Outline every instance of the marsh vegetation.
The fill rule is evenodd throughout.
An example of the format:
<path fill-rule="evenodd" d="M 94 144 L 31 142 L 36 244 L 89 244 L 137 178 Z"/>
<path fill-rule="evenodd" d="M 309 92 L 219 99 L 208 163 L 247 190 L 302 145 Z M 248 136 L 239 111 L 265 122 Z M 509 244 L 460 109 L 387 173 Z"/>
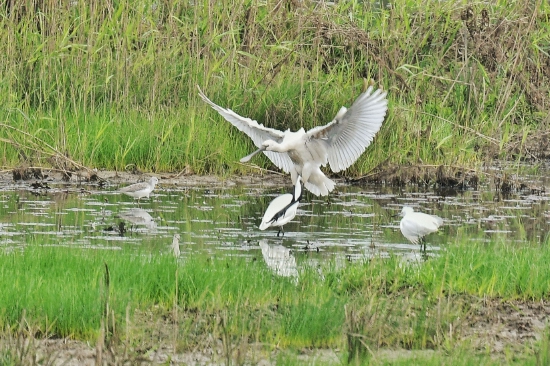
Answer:
<path fill-rule="evenodd" d="M 330 121 L 342 105 L 349 105 L 370 80 L 388 90 L 389 112 L 374 142 L 360 160 L 337 178 L 394 185 L 468 189 L 482 183 L 491 190 L 490 197 L 480 195 L 480 201 L 501 200 L 500 194 L 520 189 L 545 198 L 544 181 L 523 175 L 526 171 L 537 174 L 550 154 L 548 140 L 550 8 L 546 2 L 521 0 L 491 4 L 397 0 L 388 8 L 369 1 L 318 2 L 314 1 L 109 1 L 105 2 L 30 0 L 1 2 L 0 11 L 0 106 L 0 164 L 17 179 L 31 178 L 42 183 L 47 169 L 97 182 L 93 189 L 105 189 L 92 168 L 177 174 L 253 175 L 272 168 L 265 156 L 256 158 L 251 165 L 237 162 L 254 149 L 248 140 L 198 98 L 196 84 L 215 101 L 275 129 L 309 128 Z M 147 246 L 127 246 L 117 250 L 55 245 L 30 234 L 21 247 L 7 245 L 0 256 L 0 364 L 52 364 L 60 359 L 112 364 L 217 362 L 238 364 L 265 361 L 282 364 L 349 362 L 355 364 L 411 363 L 435 364 L 547 364 L 550 357 L 548 314 L 550 254 L 544 220 L 534 222 L 532 216 L 544 217 L 547 211 L 543 203 L 537 210 L 508 212 L 513 236 L 475 236 L 451 224 L 439 254 L 423 262 L 404 264 L 401 256 L 390 254 L 341 263 L 329 256 L 319 265 L 302 266 L 297 279 L 278 276 L 249 254 L 214 257 L 207 251 L 180 260 Z M 11 188 L 3 191 L 3 214 L 22 213 Z M 393 236 L 392 228 L 380 230 L 380 220 L 370 235 Z M 0 222 L 0 239 L 9 242 L 7 219 Z M 495 158 L 512 162 L 505 169 L 491 170 Z M 315 231 L 312 215 L 304 218 L 308 233 Z M 234 219 L 234 227 L 252 227 L 252 223 Z M 81 225 L 86 215 L 74 214 Z M 443 214 L 451 222 L 465 223 Z"/>
<path fill-rule="evenodd" d="M 240 363 L 296 357 L 299 350 L 331 349 L 340 361 L 357 359 L 360 364 L 376 363 L 382 350 L 437 350 L 417 358 L 431 364 L 454 363 L 467 356 L 468 362 L 536 364 L 538 359 L 548 357 L 548 341 L 544 327 L 550 308 L 541 299 L 548 297 L 549 251 L 538 247 L 511 248 L 503 243 L 479 244 L 451 242 L 445 253 L 423 264 L 404 266 L 399 257 L 377 258 L 336 269 L 329 263 L 322 265 L 322 279 L 317 268 L 304 268 L 297 282 L 275 275 L 260 262 L 240 257 L 211 258 L 199 254 L 178 265 L 173 256 L 125 251 L 110 252 L 54 247 L 33 247 L 0 256 L 3 277 L 10 276 L 14 281 L 2 281 L 3 335 L 1 357 L 15 365 L 21 359 L 36 357 L 36 353 L 18 354 L 24 350 L 14 344 L 18 337 L 53 339 L 61 337 L 92 341 L 104 359 L 113 362 L 179 356 L 195 352 L 210 356 L 212 362 Z"/>
<path fill-rule="evenodd" d="M 489 159 L 536 159 L 548 156 L 547 121 L 549 73 L 548 40 L 548 8 L 545 2 L 515 1 L 504 4 L 459 4 L 455 2 L 397 1 L 388 9 L 371 2 L 265 2 L 234 0 L 229 2 L 113 1 L 101 6 L 80 2 L 59 3 L 51 1 L 6 2 L 2 9 L 0 38 L 5 47 L 0 68 L 0 93 L 3 166 L 50 166 L 68 171 L 84 167 L 123 170 L 129 166 L 148 171 L 184 171 L 189 173 L 246 174 L 253 168 L 235 162 L 253 150 L 249 141 L 207 107 L 197 95 L 197 84 L 215 101 L 276 129 L 310 127 L 330 121 L 342 105 L 350 105 L 363 87 L 364 77 L 388 90 L 389 113 L 374 144 L 346 174 L 357 178 L 374 170 L 407 164 L 423 166 L 444 165 L 452 176 L 458 168 L 475 169 Z M 424 178 L 422 172 L 407 172 L 404 180 Z M 267 159 L 254 161 L 262 168 L 270 168 Z"/>
<path fill-rule="evenodd" d="M 284 238 L 276 238 L 276 231 L 258 231 L 261 214 L 273 196 L 279 195 L 282 189 L 247 183 L 230 188 L 215 184 L 182 186 L 169 184 L 165 184 L 140 204 L 116 191 L 118 185 L 90 186 L 50 182 L 49 189 L 7 185 L 2 188 L 0 215 L 0 275 L 0 304 L 3 330 L 0 343 L 0 355 L 7 364 L 32 364 L 33 359 L 116 363 L 209 362 L 227 363 L 264 362 L 295 364 L 312 363 L 332 364 L 348 361 L 361 364 L 395 362 L 454 363 L 464 359 L 474 363 L 534 363 L 547 352 L 546 322 L 550 309 L 546 303 L 549 291 L 547 196 L 524 193 L 504 195 L 493 189 L 439 194 L 434 191 L 373 186 L 364 188 L 343 185 L 331 197 L 331 203 L 314 199 L 301 205 L 296 219 L 288 224 Z M 405 204 L 413 204 L 446 217 L 442 232 L 429 236 L 427 256 L 422 257 L 418 246 L 409 244 L 399 231 L 399 218 L 392 217 Z M 173 233 L 181 233 L 181 258 L 173 258 L 171 246 Z"/>

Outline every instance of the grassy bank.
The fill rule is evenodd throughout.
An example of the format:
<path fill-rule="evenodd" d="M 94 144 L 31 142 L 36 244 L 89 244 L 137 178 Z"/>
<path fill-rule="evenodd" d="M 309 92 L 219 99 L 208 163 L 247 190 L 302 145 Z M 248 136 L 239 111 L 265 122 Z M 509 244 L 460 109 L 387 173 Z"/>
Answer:
<path fill-rule="evenodd" d="M 389 91 L 390 111 L 374 145 L 346 174 L 359 177 L 379 165 L 416 163 L 476 167 L 486 158 L 519 156 L 531 158 L 547 153 L 539 141 L 549 105 L 548 4 L 541 1 L 516 1 L 489 5 L 449 2 L 396 0 L 390 9 L 379 7 L 372 2 L 347 1 L 338 3 L 277 1 L 183 2 L 114 1 L 99 7 L 83 1 L 61 3 L 45 0 L 7 3 L 0 10 L 0 41 L 6 46 L 0 57 L 0 112 L 1 164 L 5 167 L 36 165 L 67 169 L 83 166 L 120 170 L 130 166 L 149 171 L 182 171 L 223 174 L 246 173 L 251 169 L 235 162 L 253 149 L 249 141 L 197 98 L 197 83 L 212 100 L 272 127 L 308 128 L 330 120 L 341 105 L 349 105 L 363 88 L 363 78 L 372 79 Z M 263 167 L 271 167 L 265 158 L 253 161 Z"/>
<path fill-rule="evenodd" d="M 547 245 L 514 247 L 498 243 L 477 244 L 451 243 L 441 256 L 422 263 L 404 265 L 398 257 L 348 264 L 341 269 L 328 264 L 320 270 L 306 267 L 297 281 L 275 276 L 260 259 L 228 258 L 218 259 L 202 256 L 177 263 L 170 255 L 139 254 L 133 251 L 103 251 L 34 246 L 0 255 L 0 303 L 3 338 L 18 332 L 40 337 L 66 337 L 109 344 L 119 350 L 129 347 L 138 355 L 144 349 L 164 343 L 172 345 L 177 352 L 221 348 L 222 357 L 238 361 L 255 344 L 262 345 L 260 354 L 269 355 L 276 347 L 282 350 L 316 349 L 321 348 L 338 349 L 366 360 L 380 349 L 435 350 L 434 363 L 454 357 L 476 360 L 487 357 L 492 346 L 470 329 L 485 319 L 479 314 L 491 304 L 510 304 L 512 308 L 547 300 L 550 293 L 550 250 Z M 541 342 L 508 345 L 508 361 L 530 362 L 547 352 L 548 342 L 543 337 Z"/>

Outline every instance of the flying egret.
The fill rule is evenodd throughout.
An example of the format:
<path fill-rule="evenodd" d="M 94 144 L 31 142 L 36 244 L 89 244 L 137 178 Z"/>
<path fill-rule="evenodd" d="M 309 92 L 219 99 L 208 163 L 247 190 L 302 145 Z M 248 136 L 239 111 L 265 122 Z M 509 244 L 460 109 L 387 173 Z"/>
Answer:
<path fill-rule="evenodd" d="M 279 226 L 280 228 L 277 234 L 278 237 L 281 232 L 284 234 L 283 225 L 289 222 L 295 217 L 302 194 L 301 183 L 301 176 L 298 176 L 294 189 L 294 194 L 287 193 L 277 197 L 270 203 L 264 215 L 261 223 L 259 226 L 259 230 L 264 230 L 271 226 Z"/>
<path fill-rule="evenodd" d="M 321 171 L 320 167 L 329 164 L 332 172 L 339 172 L 346 169 L 354 163 L 371 143 L 375 135 L 379 131 L 387 110 L 386 92 L 379 89 L 373 92 L 372 85 L 358 97 L 349 109 L 342 107 L 331 122 L 323 126 L 315 127 L 307 132 L 302 128 L 294 133 L 288 129 L 284 132 L 263 126 L 256 121 L 239 115 L 231 110 L 218 106 L 205 96 L 199 86 L 199 96 L 223 117 L 241 131 L 248 135 L 259 149 L 239 161 L 247 162 L 257 153 L 262 152 L 279 168 L 286 172 L 291 174 L 292 182 L 296 185 L 297 177 L 301 176 L 306 189 L 318 196 L 325 196 L 334 189 L 335 183 Z"/>
<path fill-rule="evenodd" d="M 424 246 L 424 251 L 426 250 L 426 246 L 423 242 L 423 237 L 433 232 L 436 232 L 443 223 L 443 219 L 437 216 L 414 211 L 413 207 L 407 206 L 403 206 L 401 213 L 402 218 L 400 224 L 400 230 L 405 237 L 414 244 L 420 244 L 422 249 L 422 242 Z"/>
<path fill-rule="evenodd" d="M 136 183 L 126 187 L 120 189 L 119 192 L 120 192 L 139 200 L 144 197 L 149 198 L 149 194 L 154 190 L 155 186 L 159 181 L 157 177 L 151 177 L 148 182 L 144 182 Z"/>

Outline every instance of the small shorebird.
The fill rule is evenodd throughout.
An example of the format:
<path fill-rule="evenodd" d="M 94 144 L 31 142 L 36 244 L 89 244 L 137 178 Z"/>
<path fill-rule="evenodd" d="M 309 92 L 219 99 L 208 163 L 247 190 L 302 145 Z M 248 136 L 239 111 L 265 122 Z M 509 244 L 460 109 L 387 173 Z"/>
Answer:
<path fill-rule="evenodd" d="M 405 237 L 414 244 L 420 244 L 422 250 L 422 244 L 424 247 L 424 252 L 426 249 L 426 245 L 423 241 L 423 237 L 433 232 L 436 232 L 443 223 L 443 219 L 437 216 L 414 211 L 413 207 L 407 206 L 403 206 L 401 214 L 402 218 L 400 224 L 400 230 Z"/>
<path fill-rule="evenodd" d="M 306 189 L 318 196 L 325 196 L 334 189 L 335 183 L 321 171 L 320 167 L 329 164 L 332 172 L 339 172 L 346 169 L 356 161 L 370 144 L 381 126 L 386 114 L 387 106 L 386 92 L 379 89 L 374 91 L 371 85 L 364 93 L 360 94 L 349 109 L 342 107 L 331 122 L 323 126 L 316 127 L 306 132 L 303 128 L 293 133 L 288 129 L 284 132 L 264 126 L 249 118 L 241 116 L 231 110 L 217 105 L 207 98 L 199 88 L 199 96 L 224 118 L 252 139 L 258 150 L 241 159 L 243 163 L 247 162 L 257 153 L 262 152 L 279 168 L 291 175 L 292 181 L 295 185 L 299 174 Z"/>
<path fill-rule="evenodd" d="M 145 197 L 149 198 L 149 194 L 154 190 L 155 186 L 159 181 L 157 177 L 151 177 L 148 182 L 144 182 L 136 183 L 126 187 L 120 189 L 119 192 L 123 193 L 136 199 L 139 201 L 141 198 Z"/>
<path fill-rule="evenodd" d="M 179 243 L 180 235 L 178 234 L 174 234 L 172 243 L 171 247 L 173 252 L 173 254 L 177 259 L 180 255 L 180 250 Z"/>
<path fill-rule="evenodd" d="M 279 226 L 280 228 L 277 234 L 278 237 L 281 232 L 284 234 L 283 225 L 289 222 L 295 217 L 300 200 L 302 196 L 301 181 L 301 176 L 298 176 L 294 189 L 294 194 L 287 193 L 277 197 L 270 203 L 264 215 L 261 223 L 259 227 L 260 230 L 264 230 L 271 226 Z"/>

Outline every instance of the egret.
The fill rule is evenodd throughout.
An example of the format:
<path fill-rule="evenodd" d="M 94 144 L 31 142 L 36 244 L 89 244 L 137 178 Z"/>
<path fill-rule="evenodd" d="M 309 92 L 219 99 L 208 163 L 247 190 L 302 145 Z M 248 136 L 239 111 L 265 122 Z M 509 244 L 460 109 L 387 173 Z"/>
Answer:
<path fill-rule="evenodd" d="M 157 177 L 151 177 L 148 182 L 144 182 L 136 183 L 126 187 L 120 189 L 119 192 L 120 192 L 139 200 L 144 197 L 149 198 L 149 194 L 154 190 L 155 186 L 159 181 Z"/>
<path fill-rule="evenodd" d="M 307 132 L 302 128 L 294 133 L 288 129 L 284 132 L 263 126 L 256 121 L 239 115 L 231 110 L 217 105 L 207 98 L 199 88 L 199 96 L 223 117 L 232 124 L 251 138 L 258 149 L 239 161 L 246 163 L 255 155 L 262 151 L 279 169 L 291 174 L 292 182 L 296 185 L 297 177 L 301 176 L 306 189 L 318 196 L 325 196 L 334 189 L 335 183 L 322 172 L 320 167 L 329 164 L 332 171 L 336 173 L 346 169 L 354 163 L 370 144 L 380 128 L 386 114 L 387 108 L 386 92 L 379 89 L 374 91 L 372 85 L 358 97 L 349 109 L 342 107 L 331 122 L 323 126 L 315 127 Z"/>
<path fill-rule="evenodd" d="M 301 183 L 301 176 L 298 176 L 294 189 L 294 194 L 287 193 L 277 197 L 270 203 L 264 215 L 261 223 L 259 226 L 260 231 L 272 226 L 279 226 L 280 228 L 277 234 L 278 237 L 281 232 L 284 234 L 283 225 L 289 222 L 295 217 L 302 194 Z"/>
<path fill-rule="evenodd" d="M 438 229 L 443 223 L 443 219 L 437 216 L 414 211 L 413 207 L 407 206 L 403 206 L 401 213 L 402 218 L 400 224 L 400 229 L 403 235 L 414 244 L 420 244 L 422 249 L 423 237 L 431 233 L 438 231 Z M 426 250 L 426 246 L 424 242 L 424 251 Z"/>

